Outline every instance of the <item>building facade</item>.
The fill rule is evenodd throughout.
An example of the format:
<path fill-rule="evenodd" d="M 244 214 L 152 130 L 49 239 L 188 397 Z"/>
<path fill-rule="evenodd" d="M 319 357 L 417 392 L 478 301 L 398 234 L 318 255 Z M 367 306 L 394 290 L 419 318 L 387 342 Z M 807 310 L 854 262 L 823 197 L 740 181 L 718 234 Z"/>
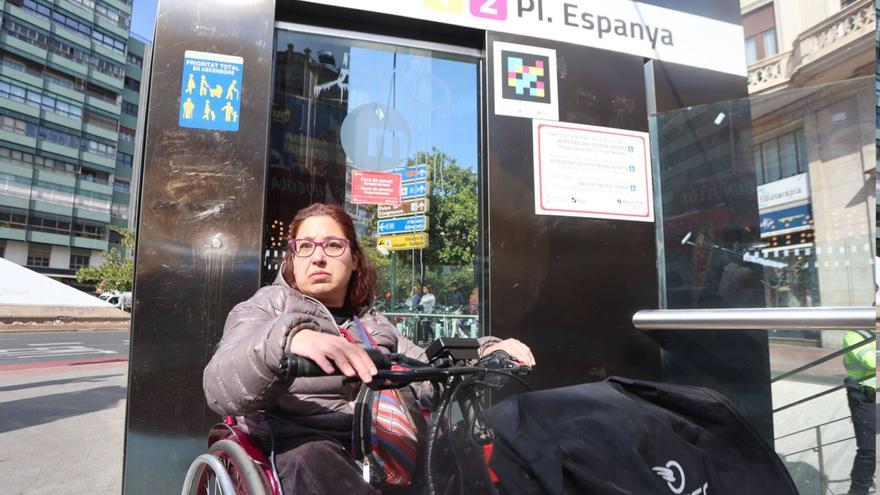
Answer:
<path fill-rule="evenodd" d="M 119 245 L 120 237 L 110 226 L 129 227 L 132 168 L 138 109 L 138 99 L 146 43 L 130 36 L 131 0 L 13 0 L 3 2 L 0 32 L 0 256 L 75 286 L 76 269 L 100 263 L 106 250 Z"/>
<path fill-rule="evenodd" d="M 859 123 L 875 119 L 872 103 L 845 91 L 821 91 L 820 85 L 871 75 L 875 73 L 875 0 L 763 0 L 742 2 L 750 94 L 758 96 L 752 112 L 753 146 L 758 187 L 761 224 L 762 255 L 787 265 L 767 273 L 767 307 L 871 305 L 873 294 L 871 282 L 875 234 L 868 227 L 875 224 L 874 177 L 876 169 L 872 139 L 853 135 Z M 805 105 L 798 99 L 788 104 L 760 105 L 761 95 L 801 88 L 816 88 L 815 97 L 823 101 Z M 803 220 L 792 223 L 774 221 L 795 216 Z M 868 143 L 861 148 L 851 146 L 841 153 L 846 143 Z M 859 257 L 849 256 L 854 252 L 865 253 Z"/>

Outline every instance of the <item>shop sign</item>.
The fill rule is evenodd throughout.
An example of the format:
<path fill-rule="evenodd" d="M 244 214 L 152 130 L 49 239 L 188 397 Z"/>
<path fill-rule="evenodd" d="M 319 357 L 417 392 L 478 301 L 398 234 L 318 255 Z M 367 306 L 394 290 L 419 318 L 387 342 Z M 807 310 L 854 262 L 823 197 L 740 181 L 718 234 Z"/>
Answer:
<path fill-rule="evenodd" d="M 760 234 L 762 238 L 809 229 L 812 228 L 813 224 L 810 204 L 805 204 L 770 212 L 760 214 Z"/>
<path fill-rule="evenodd" d="M 528 33 L 532 37 L 587 46 L 742 76 L 747 75 L 743 28 L 739 25 L 645 3 L 623 0 L 609 1 L 587 0 L 370 0 L 306 0 L 316 3 L 512 34 Z"/>
<path fill-rule="evenodd" d="M 378 207 L 377 215 L 379 219 L 411 215 L 426 214 L 429 207 L 429 200 L 425 198 L 421 199 L 401 202 L 400 206 L 388 206 L 382 205 Z"/>
<path fill-rule="evenodd" d="M 357 170 L 353 170 L 351 176 L 351 203 L 356 204 L 367 204 L 399 206 L 401 202 L 401 176 L 393 173 L 375 172 Z"/>
<path fill-rule="evenodd" d="M 428 227 L 428 223 L 427 216 L 423 215 L 418 216 L 404 217 L 398 218 L 378 220 L 377 233 L 381 236 L 393 234 L 426 231 Z"/>
<path fill-rule="evenodd" d="M 407 250 L 418 249 L 423 249 L 428 247 L 428 234 L 425 232 L 416 232 L 418 233 L 391 235 L 392 236 L 380 236 L 377 240 L 377 248 L 383 248 L 389 251 Z"/>
<path fill-rule="evenodd" d="M 759 210 L 763 210 L 773 208 L 790 203 L 805 202 L 810 198 L 808 180 L 806 172 L 783 179 L 764 184 L 757 187 L 758 199 L 758 206 Z"/>
<path fill-rule="evenodd" d="M 403 184 L 401 187 L 401 200 L 423 197 L 427 196 L 428 192 L 428 185 L 427 181 L 420 181 L 407 184 Z"/>
<path fill-rule="evenodd" d="M 184 55 L 182 83 L 179 105 L 179 127 L 224 131 L 239 131 L 243 57 L 187 50 Z"/>
<path fill-rule="evenodd" d="M 418 166 L 403 168 L 397 168 L 390 171 L 392 173 L 400 175 L 403 183 L 407 183 L 417 181 L 425 181 L 428 177 L 428 165 L 416 165 Z"/>

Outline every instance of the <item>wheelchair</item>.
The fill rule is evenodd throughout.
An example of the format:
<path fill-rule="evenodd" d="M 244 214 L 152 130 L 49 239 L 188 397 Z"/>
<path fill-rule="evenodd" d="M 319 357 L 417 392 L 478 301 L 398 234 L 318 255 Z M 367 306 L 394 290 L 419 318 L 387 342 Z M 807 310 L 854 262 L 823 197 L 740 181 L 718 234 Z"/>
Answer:
<path fill-rule="evenodd" d="M 432 494 L 437 492 L 436 477 L 441 474 L 435 467 L 437 457 L 442 449 L 431 446 L 443 430 L 447 430 L 449 425 L 444 419 L 449 408 L 453 403 L 466 404 L 459 414 L 464 417 L 458 422 L 466 426 L 458 430 L 458 434 L 468 437 L 482 457 L 483 446 L 491 442 L 492 433 L 482 414 L 481 390 L 502 388 L 497 375 L 511 378 L 532 389 L 516 375 L 526 375 L 531 369 L 513 361 L 505 352 L 499 351 L 481 359 L 475 367 L 467 362 L 476 359 L 478 344 L 476 340 L 444 337 L 435 340 L 427 350 L 430 363 L 419 362 L 400 354 L 370 354 L 379 370 L 368 386 L 373 389 L 398 388 L 414 382 L 428 381 L 443 390 L 433 403 L 424 463 L 425 493 Z M 235 417 L 225 416 L 223 422 L 211 427 L 208 438 L 208 452 L 197 457 L 188 468 L 181 495 L 283 495 L 280 481 L 266 455 L 237 425 Z M 313 362 L 294 355 L 293 376 L 326 376 L 325 372 Z M 459 493 L 474 492 L 465 488 L 463 474 L 459 473 L 456 481 L 461 487 Z M 491 482 L 480 479 L 474 482 L 478 485 Z M 481 473 L 481 478 L 489 479 L 487 473 Z M 462 471 L 456 458 L 457 470 Z"/>
<path fill-rule="evenodd" d="M 281 484 L 275 475 L 270 462 L 260 448 L 256 446 L 238 426 L 235 417 L 225 416 L 223 422 L 212 426 L 208 436 L 208 451 L 194 459 L 187 472 L 181 495 L 282 495 Z"/>

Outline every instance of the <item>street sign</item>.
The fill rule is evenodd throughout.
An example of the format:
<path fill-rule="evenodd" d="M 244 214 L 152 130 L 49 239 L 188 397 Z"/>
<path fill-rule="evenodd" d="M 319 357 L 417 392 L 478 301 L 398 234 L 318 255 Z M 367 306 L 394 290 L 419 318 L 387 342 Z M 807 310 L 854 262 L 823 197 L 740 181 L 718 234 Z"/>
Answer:
<path fill-rule="evenodd" d="M 420 216 L 404 217 L 390 219 L 378 220 L 377 232 L 380 236 L 385 235 L 401 233 L 426 231 L 428 227 L 428 221 L 426 215 L 418 215 Z"/>
<path fill-rule="evenodd" d="M 365 204 L 388 205 L 396 206 L 400 205 L 401 189 L 401 178 L 398 174 L 357 170 L 352 170 L 351 175 L 351 203 L 356 204 Z"/>
<path fill-rule="evenodd" d="M 388 206 L 380 205 L 378 208 L 378 218 L 389 218 L 409 215 L 426 214 L 429 207 L 429 200 L 425 198 L 424 198 L 402 202 L 400 206 Z"/>
<path fill-rule="evenodd" d="M 427 196 L 428 192 L 428 186 L 427 181 L 420 181 L 407 184 L 403 184 L 401 187 L 401 199 L 404 200 Z"/>
<path fill-rule="evenodd" d="M 407 250 L 416 249 L 423 249 L 428 247 L 428 234 L 425 232 L 416 232 L 416 233 L 392 235 L 390 236 L 382 236 L 377 239 L 377 248 L 384 248 L 389 251 Z"/>
<path fill-rule="evenodd" d="M 418 166 L 403 168 L 396 168 L 390 171 L 392 173 L 400 175 L 403 183 L 407 183 L 417 181 L 425 181 L 428 177 L 428 165 L 416 165 Z"/>

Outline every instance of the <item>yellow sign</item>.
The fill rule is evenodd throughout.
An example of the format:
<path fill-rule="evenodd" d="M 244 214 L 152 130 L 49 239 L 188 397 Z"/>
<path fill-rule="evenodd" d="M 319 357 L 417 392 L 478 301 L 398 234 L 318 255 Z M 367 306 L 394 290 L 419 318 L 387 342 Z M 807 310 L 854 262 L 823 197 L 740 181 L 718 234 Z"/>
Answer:
<path fill-rule="evenodd" d="M 389 251 L 420 249 L 428 247 L 428 234 L 425 232 L 416 232 L 416 233 L 392 235 L 378 237 L 377 242 L 377 248 L 383 248 Z"/>

